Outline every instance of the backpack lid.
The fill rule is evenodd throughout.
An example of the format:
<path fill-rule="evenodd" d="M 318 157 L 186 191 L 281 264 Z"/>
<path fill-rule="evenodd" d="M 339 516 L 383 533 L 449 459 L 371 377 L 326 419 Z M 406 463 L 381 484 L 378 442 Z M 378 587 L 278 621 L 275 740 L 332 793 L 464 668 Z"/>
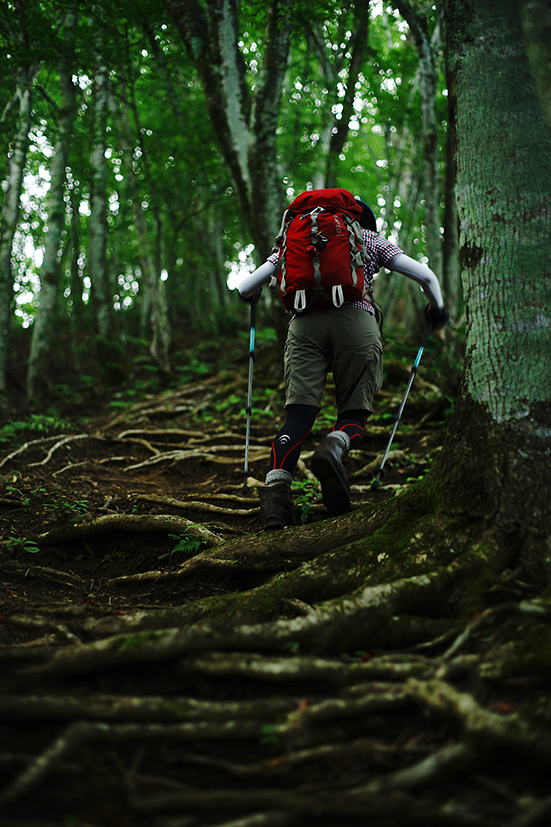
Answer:
<path fill-rule="evenodd" d="M 293 200 L 289 206 L 289 210 L 293 213 L 299 213 L 313 208 L 319 206 L 330 211 L 340 211 L 348 213 L 351 217 L 360 220 L 361 216 L 358 200 L 347 190 L 338 188 L 309 190 L 301 193 Z"/>
<path fill-rule="evenodd" d="M 358 221 L 363 228 L 375 232 L 377 231 L 375 215 L 369 206 L 358 198 L 353 196 L 348 190 L 340 188 L 327 188 L 304 191 L 293 200 L 289 206 L 289 211 L 293 213 L 300 213 L 316 206 L 320 206 L 333 211 L 342 211 L 346 212 Z M 361 213 L 357 208 L 361 206 Z"/>

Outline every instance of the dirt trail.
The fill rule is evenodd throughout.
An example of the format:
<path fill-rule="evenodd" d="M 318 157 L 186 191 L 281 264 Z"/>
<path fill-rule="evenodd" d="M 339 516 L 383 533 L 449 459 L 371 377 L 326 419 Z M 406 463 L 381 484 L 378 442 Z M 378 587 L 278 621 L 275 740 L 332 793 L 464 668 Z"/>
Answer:
<path fill-rule="evenodd" d="M 388 519 L 396 493 L 422 476 L 439 450 L 444 432 L 442 392 L 426 378 L 419 381 L 379 492 L 371 488 L 374 469 L 385 445 L 408 370 L 390 366 L 380 411 L 362 447 L 350 457 L 353 516 L 329 522 L 307 461 L 325 426 L 322 418 L 305 446 L 294 492 L 298 528 L 270 535 L 259 531 L 258 493 L 279 411 L 280 389 L 265 395 L 253 420 L 249 488 L 243 492 L 243 373 L 240 366 L 147 398 L 110 416 L 103 412 L 86 427 L 36 438 L 2 455 L 0 610 L 0 759 L 4 771 L 0 794 L 0 824 L 6 827 L 149 825 L 153 827 L 364 824 L 391 825 L 542 825 L 551 808 L 543 779 L 534 772 L 529 780 L 510 767 L 514 753 L 526 755 L 526 772 L 549 761 L 549 741 L 535 738 L 510 714 L 529 697 L 540 698 L 542 676 L 528 673 L 492 684 L 491 664 L 468 646 L 490 636 L 504 612 L 499 606 L 461 626 L 437 590 L 427 604 L 428 576 L 402 570 L 394 583 L 356 590 L 363 577 L 356 538 Z M 532 600 L 534 587 L 501 577 L 500 594 L 515 600 L 511 624 L 531 622 L 518 608 L 518 596 Z M 330 639 L 345 604 L 331 597 L 350 588 L 350 636 Z M 461 681 L 472 679 L 476 656 L 476 681 L 486 681 L 477 701 Z M 328 524 L 338 548 L 325 553 L 317 544 Z M 386 645 L 381 632 L 401 635 L 402 647 Z M 390 508 L 383 521 L 372 506 L 385 500 Z M 461 566 L 450 565 L 450 578 L 463 576 Z M 401 614 L 389 611 L 388 591 Z"/>

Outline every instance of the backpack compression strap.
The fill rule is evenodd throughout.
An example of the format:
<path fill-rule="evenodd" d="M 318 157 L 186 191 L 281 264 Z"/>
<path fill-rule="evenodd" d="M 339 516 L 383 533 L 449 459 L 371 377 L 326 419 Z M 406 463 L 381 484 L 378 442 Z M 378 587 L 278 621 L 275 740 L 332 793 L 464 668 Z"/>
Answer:
<path fill-rule="evenodd" d="M 320 232 L 317 220 L 319 214 L 327 209 L 318 205 L 312 211 L 298 215 L 289 208 L 284 212 L 280 228 L 275 240 L 274 253 L 281 245 L 279 261 L 270 281 L 270 287 L 276 287 L 278 274 L 281 268 L 280 287 L 283 294 L 286 290 L 285 265 L 286 243 L 287 230 L 293 219 L 297 217 L 302 221 L 310 216 L 312 245 L 315 251 L 313 257 L 315 289 L 308 302 L 305 290 L 297 290 L 294 299 L 294 310 L 300 313 L 316 300 L 317 296 L 322 292 L 319 252 L 327 242 L 327 238 Z M 357 286 L 357 269 L 361 268 L 371 260 L 363 242 L 361 227 L 357 221 L 347 214 L 345 210 L 338 210 L 343 213 L 343 218 L 348 231 L 353 283 Z M 341 285 L 334 285 L 331 292 L 331 299 L 334 306 L 339 307 L 344 304 L 344 293 Z M 359 250 L 356 244 L 359 239 Z"/>

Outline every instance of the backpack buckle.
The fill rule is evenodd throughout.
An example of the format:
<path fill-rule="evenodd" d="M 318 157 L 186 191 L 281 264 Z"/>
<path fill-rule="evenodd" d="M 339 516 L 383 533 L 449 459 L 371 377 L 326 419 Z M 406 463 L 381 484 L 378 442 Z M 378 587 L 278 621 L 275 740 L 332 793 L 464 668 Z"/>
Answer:
<path fill-rule="evenodd" d="M 344 294 L 342 285 L 334 285 L 332 288 L 332 297 L 333 305 L 338 308 L 344 304 Z"/>
<path fill-rule="evenodd" d="M 306 295 L 306 291 L 302 289 L 296 292 L 295 296 L 294 305 L 294 309 L 299 313 L 306 309 L 307 304 Z"/>

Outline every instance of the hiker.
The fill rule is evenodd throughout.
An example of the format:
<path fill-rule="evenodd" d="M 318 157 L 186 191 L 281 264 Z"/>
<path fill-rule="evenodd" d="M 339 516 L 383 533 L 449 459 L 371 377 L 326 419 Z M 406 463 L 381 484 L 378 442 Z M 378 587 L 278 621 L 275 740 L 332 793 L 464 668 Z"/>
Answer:
<path fill-rule="evenodd" d="M 274 438 L 263 494 L 263 521 L 265 529 L 281 529 L 294 523 L 290 490 L 293 472 L 300 455 L 303 442 L 310 431 L 318 414 L 328 371 L 333 372 L 338 413 L 333 429 L 322 439 L 312 458 L 311 468 L 321 485 L 323 503 L 331 515 L 343 514 L 350 509 L 350 489 L 343 463 L 349 451 L 361 443 L 367 419 L 373 410 L 373 398 L 382 385 L 382 346 L 377 316 L 379 311 L 372 298 L 373 277 L 381 267 L 398 272 L 419 283 L 429 302 L 424 312 L 435 330 L 442 327 L 449 318 L 436 275 L 426 266 L 405 255 L 401 249 L 376 233 L 376 219 L 370 207 L 343 189 L 308 191 L 295 199 L 284 216 L 284 221 L 273 252 L 263 264 L 239 283 L 239 295 L 246 301 L 254 301 L 263 285 L 277 278 L 284 303 L 296 311 L 289 323 L 284 356 L 286 421 Z M 323 293 L 325 300 L 316 300 L 312 290 L 285 291 L 290 273 L 292 246 L 282 227 L 306 207 L 301 216 L 300 232 L 305 229 L 304 218 L 312 218 L 312 239 L 321 235 L 322 244 L 313 240 L 308 246 L 310 256 L 316 255 L 312 245 L 323 251 L 332 244 L 318 227 L 324 213 L 329 214 L 331 223 L 338 224 L 333 215 L 343 216 L 351 239 L 354 215 L 361 248 L 361 291 L 354 300 L 347 300 L 343 288 L 333 287 Z M 335 203 L 347 208 L 338 213 L 332 208 Z M 316 203 L 329 204 L 329 208 L 311 207 Z M 324 252 L 319 252 L 318 265 L 322 262 Z M 347 259 L 345 265 L 350 272 L 351 266 Z M 281 275 L 282 264 L 286 275 Z"/>

